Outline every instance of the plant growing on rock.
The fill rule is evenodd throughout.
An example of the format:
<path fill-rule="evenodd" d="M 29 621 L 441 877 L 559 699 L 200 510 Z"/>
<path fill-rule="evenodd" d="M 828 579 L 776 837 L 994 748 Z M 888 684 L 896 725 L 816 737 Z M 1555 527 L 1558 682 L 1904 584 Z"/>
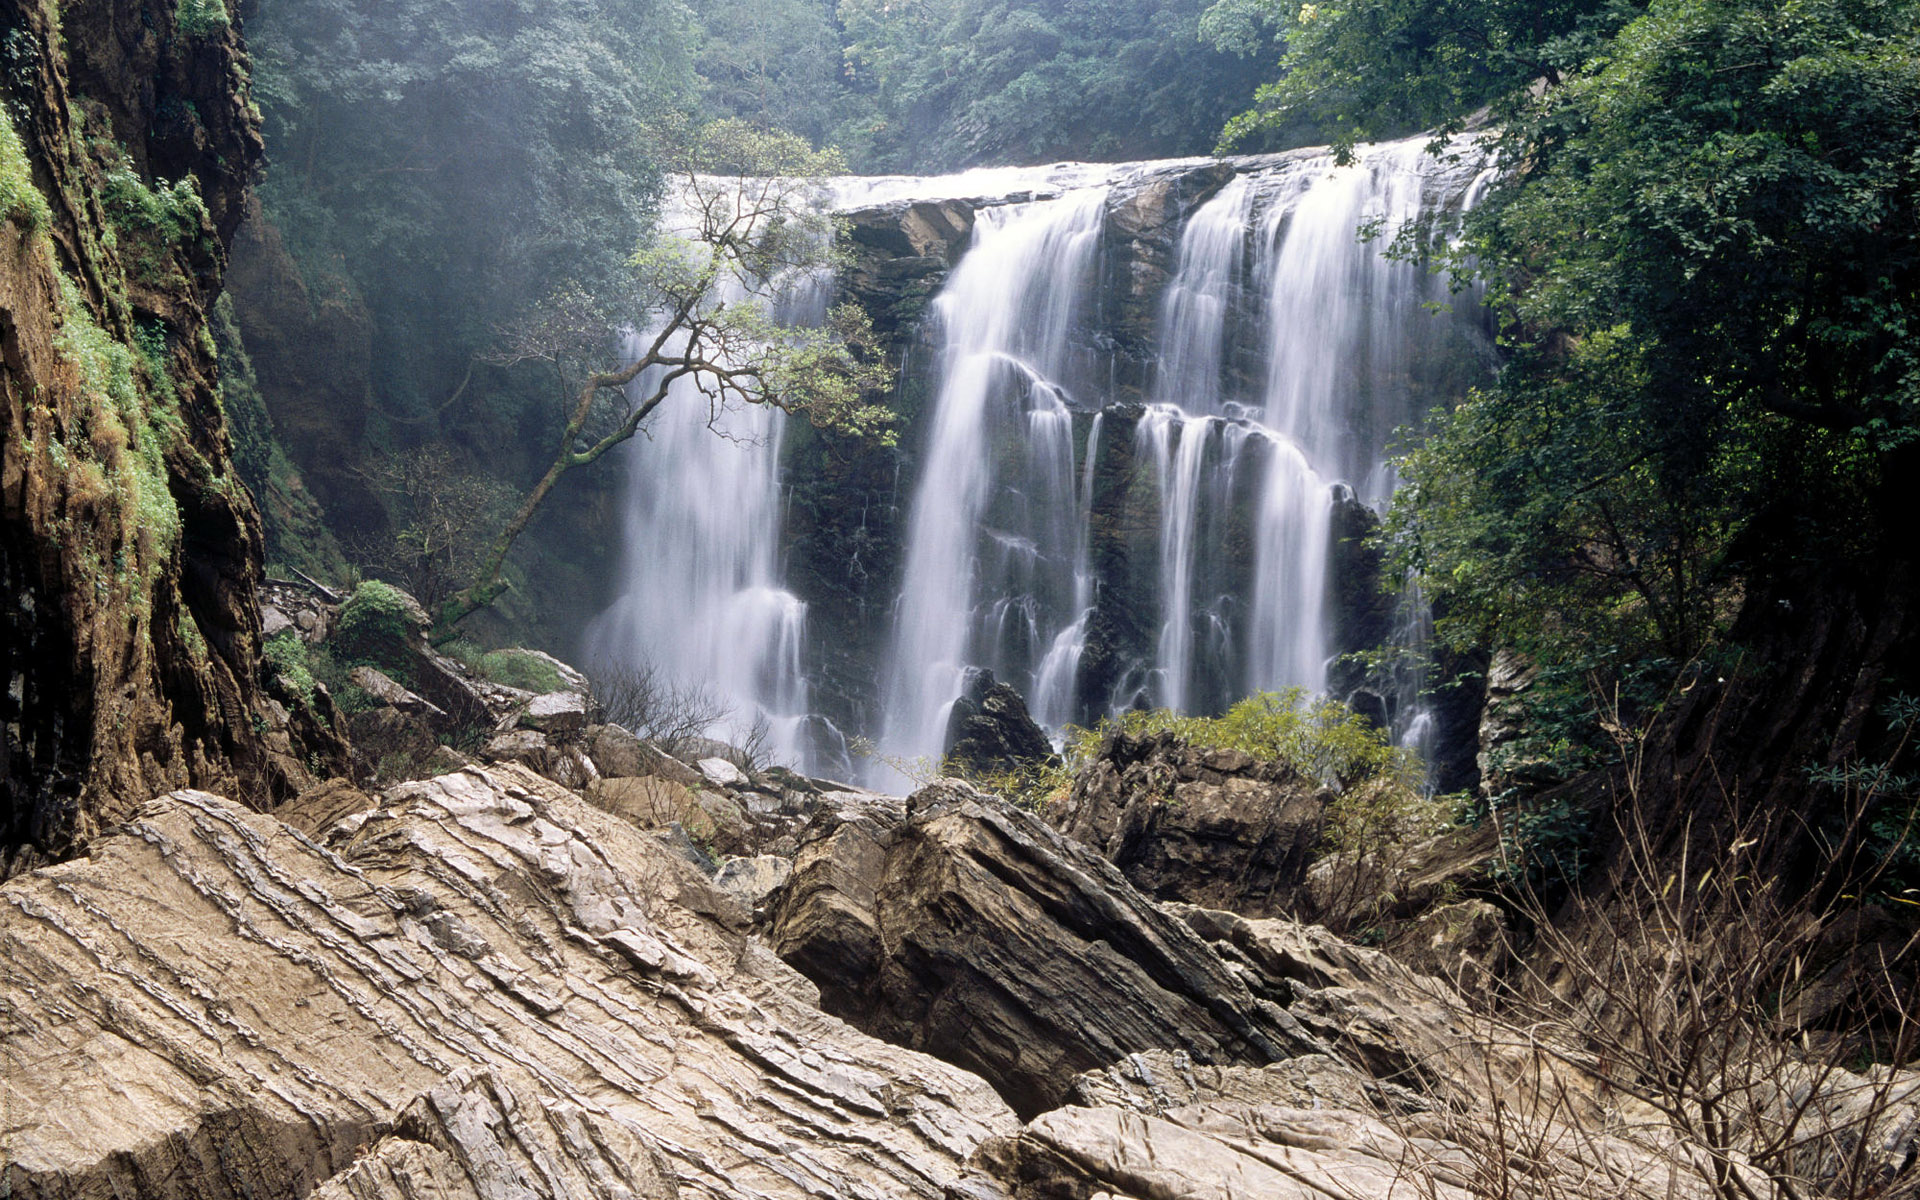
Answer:
<path fill-rule="evenodd" d="M 1377 777 L 1410 781 L 1418 777 L 1419 763 L 1407 752 L 1392 746 L 1379 729 L 1339 700 L 1311 697 L 1300 687 L 1283 691 L 1259 693 L 1241 700 L 1218 717 L 1188 717 L 1163 709 L 1130 711 L 1102 722 L 1098 734 L 1116 732 L 1135 737 L 1167 730 L 1196 747 L 1240 750 L 1262 760 L 1282 761 L 1308 777 L 1340 789 Z"/>
<path fill-rule="evenodd" d="M 867 400 L 891 382 L 865 314 L 852 304 L 835 307 L 820 328 L 783 325 L 772 315 L 771 300 L 833 259 L 833 221 L 813 207 L 810 181 L 843 169 L 838 154 L 813 150 L 797 137 L 726 120 L 700 126 L 669 122 L 659 136 L 671 147 L 679 214 L 649 236 L 628 260 L 638 303 L 637 334 L 609 358 L 606 332 L 619 323 L 584 289 L 561 289 L 505 331 L 493 357 L 503 365 L 538 364 L 550 370 L 569 402 L 555 456 L 488 548 L 472 582 L 441 604 L 436 621 L 443 638 L 457 622 L 492 603 L 507 589 L 501 573 L 514 543 L 565 472 L 590 465 L 642 432 L 646 420 L 663 402 L 704 403 L 712 419 L 738 404 L 770 404 L 824 426 L 880 435 L 891 416 Z"/>

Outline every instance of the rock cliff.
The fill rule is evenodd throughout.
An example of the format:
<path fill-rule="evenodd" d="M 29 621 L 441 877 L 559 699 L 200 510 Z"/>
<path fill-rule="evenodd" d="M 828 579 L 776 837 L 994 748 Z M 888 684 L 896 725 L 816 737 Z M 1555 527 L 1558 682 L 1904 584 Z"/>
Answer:
<path fill-rule="evenodd" d="M 3 0 L 5 117 L 0 129 L 4 205 L 0 207 L 0 455 L 0 657 L 5 659 L 4 746 L 0 758 L 0 876 L 73 853 L 151 794 L 191 783 L 264 804 L 305 777 L 304 763 L 268 753 L 260 740 L 259 631 L 254 601 L 261 531 L 253 502 L 233 471 L 208 316 L 261 147 L 240 35 L 220 2 L 78 0 L 58 6 Z"/>

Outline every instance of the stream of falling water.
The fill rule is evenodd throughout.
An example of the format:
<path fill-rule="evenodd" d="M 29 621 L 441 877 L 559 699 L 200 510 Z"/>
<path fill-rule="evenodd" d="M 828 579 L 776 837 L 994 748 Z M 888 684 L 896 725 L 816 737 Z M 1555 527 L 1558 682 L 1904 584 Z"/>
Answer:
<path fill-rule="evenodd" d="M 1117 395 L 1100 284 L 1114 201 L 1136 177 L 1206 167 L 1205 162 L 988 170 L 941 180 L 841 180 L 834 187 L 842 209 L 928 196 L 1009 197 L 973 203 L 973 238 L 930 306 L 920 340 L 931 348 L 933 397 L 918 435 L 889 647 L 877 685 L 878 743 L 888 757 L 935 760 L 945 750 L 949 711 L 969 667 L 985 667 L 1024 693 L 1037 720 L 1052 730 L 1137 703 L 1213 712 L 1254 690 L 1328 687 L 1338 616 L 1331 597 L 1332 517 L 1342 486 L 1377 511 L 1393 492 L 1390 438 L 1459 388 L 1445 373 L 1475 316 L 1434 317 L 1423 309 L 1447 298 L 1440 281 L 1358 239 L 1357 230 L 1471 205 L 1487 176 L 1472 156 L 1437 164 L 1418 139 L 1363 148 L 1350 167 L 1308 154 L 1247 162 L 1182 222 L 1155 310 L 1148 376 L 1132 403 Z M 782 585 L 779 413 L 755 408 L 720 415 L 715 438 L 703 400 L 693 394 L 666 404 L 649 440 L 630 446 L 622 597 L 593 625 L 588 652 L 604 663 L 653 663 L 672 677 L 708 683 L 736 710 L 729 737 L 757 719 L 770 729 L 773 756 L 812 769 L 842 769 L 811 752 L 805 605 Z M 1416 746 L 1429 734 L 1416 671 L 1394 676 L 1395 735 Z M 1401 597 L 1396 638 L 1418 641 L 1427 617 L 1418 597 Z"/>
<path fill-rule="evenodd" d="M 1072 333 L 1087 298 L 1104 212 L 1105 188 L 1075 190 L 1056 200 L 986 210 L 977 219 L 973 243 L 934 302 L 932 314 L 943 349 L 930 431 L 909 523 L 904 578 L 896 610 L 890 671 L 883 691 L 883 747 L 907 759 L 936 759 L 945 749 L 946 718 L 968 665 L 985 666 L 1017 682 L 1043 720 L 1065 714 L 1074 677 L 1071 647 L 1055 645 L 1085 607 L 1082 503 L 1076 493 L 1072 413 L 1066 400 L 1076 358 Z"/>

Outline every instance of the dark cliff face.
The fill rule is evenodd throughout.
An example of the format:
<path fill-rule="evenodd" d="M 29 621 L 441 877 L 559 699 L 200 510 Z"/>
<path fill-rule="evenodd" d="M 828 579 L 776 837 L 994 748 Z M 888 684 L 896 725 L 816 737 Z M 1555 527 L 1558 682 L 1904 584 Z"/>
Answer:
<path fill-rule="evenodd" d="M 185 784 L 224 789 L 263 805 L 295 782 L 301 765 L 269 758 L 259 736 L 257 577 L 261 527 L 251 498 L 233 470 L 207 320 L 261 149 L 241 39 L 219 0 L 72 0 L 58 8 L 31 0 L 0 0 L 5 190 L 0 192 L 0 419 L 5 421 L 0 487 L 0 649 L 7 685 L 0 697 L 0 877 L 82 851 L 91 837 L 158 792 Z"/>

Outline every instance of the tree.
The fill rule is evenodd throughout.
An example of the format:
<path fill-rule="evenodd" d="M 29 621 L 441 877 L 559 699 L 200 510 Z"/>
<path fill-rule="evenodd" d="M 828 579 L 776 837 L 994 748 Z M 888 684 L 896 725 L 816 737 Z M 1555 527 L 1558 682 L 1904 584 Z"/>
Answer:
<path fill-rule="evenodd" d="M 1913 332 L 1920 315 L 1920 10 L 1913 5 L 1835 0 L 1661 0 L 1562 83 L 1519 108 L 1501 143 L 1505 180 L 1468 220 L 1468 238 L 1449 255 L 1457 270 L 1478 272 L 1506 323 L 1509 360 L 1494 384 L 1471 397 L 1406 464 L 1411 484 L 1398 518 L 1410 557 L 1467 632 L 1517 641 L 1549 659 L 1602 647 L 1621 660 L 1653 652 L 1684 661 L 1711 641 L 1755 582 L 1796 564 L 1866 562 L 1897 544 L 1909 503 L 1902 479 L 1920 441 L 1920 357 Z"/>
<path fill-rule="evenodd" d="M 1491 103 L 1517 100 L 1532 80 L 1555 82 L 1644 6 L 1632 0 L 1379 0 L 1368 2 L 1295 3 L 1291 0 L 1215 0 L 1202 19 L 1201 33 L 1220 48 L 1256 54 L 1262 42 L 1278 35 L 1286 47 L 1275 78 L 1259 87 L 1253 107 L 1230 120 L 1221 135 L 1222 150 L 1305 128 L 1321 130 L 1343 157 L 1357 141 L 1402 135 L 1430 127 L 1457 131 L 1470 111 Z"/>
<path fill-rule="evenodd" d="M 470 468 L 445 446 L 429 444 L 373 457 L 358 471 L 388 511 L 391 527 L 375 537 L 348 537 L 348 548 L 360 564 L 401 584 L 431 612 L 474 575 L 487 547 L 486 538 L 516 499 L 508 485 Z"/>
<path fill-rule="evenodd" d="M 640 432 L 646 419 L 676 392 L 709 405 L 710 419 L 732 404 L 770 404 L 825 426 L 881 436 L 891 413 L 867 400 L 890 384 L 891 373 L 878 354 L 866 315 L 853 305 L 836 306 L 821 327 L 782 326 L 770 313 L 769 299 L 834 259 L 834 221 L 811 204 L 810 180 L 842 169 L 837 153 L 812 150 L 803 139 L 729 119 L 698 126 L 682 121 L 662 124 L 658 141 L 669 148 L 677 207 L 628 259 L 642 317 L 636 338 L 611 359 L 598 349 L 615 324 L 586 290 L 562 289 L 503 333 L 499 362 L 544 364 L 571 399 L 554 457 L 489 547 L 475 579 L 441 606 L 437 623 L 442 633 L 503 594 L 502 569 L 514 542 L 564 473 L 591 464 Z"/>

